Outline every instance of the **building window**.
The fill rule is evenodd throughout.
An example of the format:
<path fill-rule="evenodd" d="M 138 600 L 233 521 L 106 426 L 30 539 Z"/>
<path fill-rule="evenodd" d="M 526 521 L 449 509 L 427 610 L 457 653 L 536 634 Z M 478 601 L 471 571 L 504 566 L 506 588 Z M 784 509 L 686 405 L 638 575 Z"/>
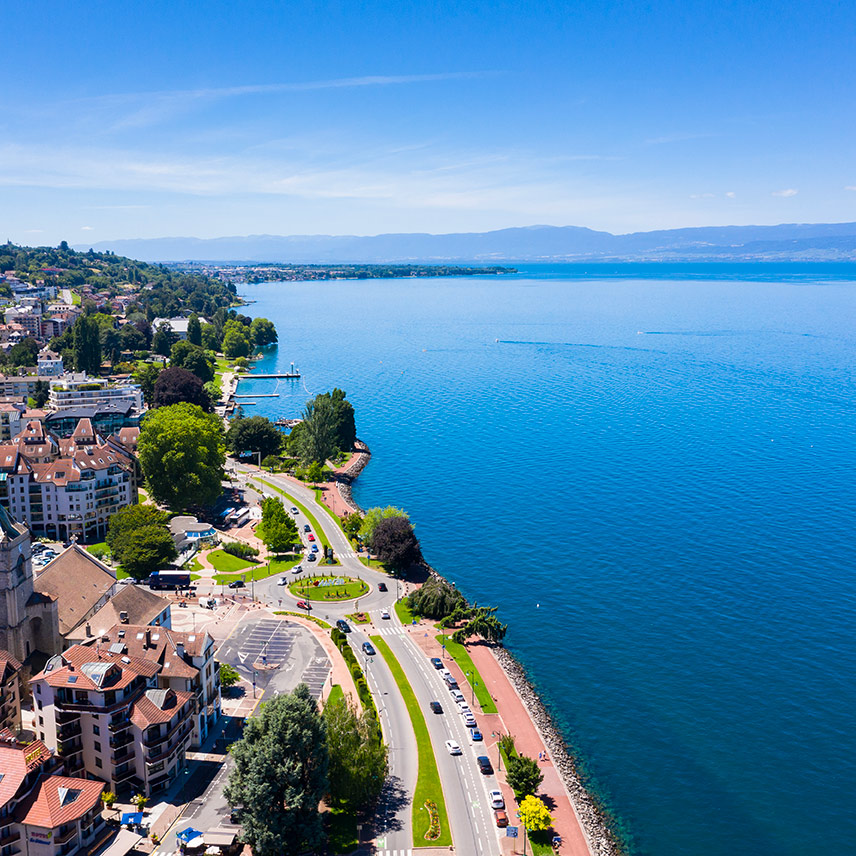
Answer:
<path fill-rule="evenodd" d="M 93 733 L 96 735 L 100 735 L 100 727 L 97 725 L 93 724 Z"/>
<path fill-rule="evenodd" d="M 39 716 L 38 721 L 40 726 L 44 726 L 44 718 L 41 716 Z"/>
<path fill-rule="evenodd" d="M 41 710 L 42 708 L 42 703 L 40 700 L 36 700 L 36 705 L 38 710 Z"/>
<path fill-rule="evenodd" d="M 100 753 L 102 751 L 100 742 L 96 741 L 94 741 L 94 747 L 95 751 Z"/>
<path fill-rule="evenodd" d="M 95 766 L 98 768 L 102 768 L 103 765 L 101 759 L 96 757 L 95 760 Z"/>

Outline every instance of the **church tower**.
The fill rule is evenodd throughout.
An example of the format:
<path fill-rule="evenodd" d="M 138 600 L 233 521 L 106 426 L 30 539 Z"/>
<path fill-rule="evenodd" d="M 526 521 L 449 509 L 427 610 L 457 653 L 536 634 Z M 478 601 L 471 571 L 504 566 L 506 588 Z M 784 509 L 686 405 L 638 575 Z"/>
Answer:
<path fill-rule="evenodd" d="M 26 526 L 13 521 L 6 510 L 0 504 L 0 648 L 6 649 L 17 659 L 23 662 L 37 649 L 35 634 L 31 619 L 32 601 L 34 593 L 30 534 Z"/>

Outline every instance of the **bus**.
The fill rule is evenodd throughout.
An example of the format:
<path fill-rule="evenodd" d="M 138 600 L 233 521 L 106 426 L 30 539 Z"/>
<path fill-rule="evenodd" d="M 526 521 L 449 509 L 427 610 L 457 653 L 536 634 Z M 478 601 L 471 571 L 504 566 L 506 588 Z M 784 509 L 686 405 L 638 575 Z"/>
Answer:
<path fill-rule="evenodd" d="M 151 574 L 148 580 L 148 583 L 151 589 L 185 589 L 190 587 L 191 581 L 191 575 L 189 571 L 156 571 Z"/>
<path fill-rule="evenodd" d="M 238 527 L 242 526 L 249 521 L 250 509 L 245 507 L 234 512 L 231 521 L 233 526 Z"/>

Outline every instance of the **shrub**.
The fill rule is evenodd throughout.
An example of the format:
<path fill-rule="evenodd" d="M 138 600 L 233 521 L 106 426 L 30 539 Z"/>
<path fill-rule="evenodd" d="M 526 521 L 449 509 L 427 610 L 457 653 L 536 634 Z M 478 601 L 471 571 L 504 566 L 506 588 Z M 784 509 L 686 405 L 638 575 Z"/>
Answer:
<path fill-rule="evenodd" d="M 237 557 L 245 559 L 253 559 L 259 555 L 259 551 L 250 545 L 240 542 L 224 542 L 221 547 L 225 552 Z"/>

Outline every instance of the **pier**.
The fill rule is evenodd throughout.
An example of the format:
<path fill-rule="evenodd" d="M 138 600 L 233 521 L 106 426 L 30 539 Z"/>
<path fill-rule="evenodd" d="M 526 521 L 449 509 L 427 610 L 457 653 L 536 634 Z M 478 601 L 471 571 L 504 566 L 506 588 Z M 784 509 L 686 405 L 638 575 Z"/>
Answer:
<path fill-rule="evenodd" d="M 256 398 L 279 397 L 279 393 L 271 393 L 269 394 L 233 394 L 233 398 L 237 399 Z"/>
<path fill-rule="evenodd" d="M 242 376 L 241 379 L 299 379 L 301 376 L 298 371 L 278 374 L 251 374 Z"/>

